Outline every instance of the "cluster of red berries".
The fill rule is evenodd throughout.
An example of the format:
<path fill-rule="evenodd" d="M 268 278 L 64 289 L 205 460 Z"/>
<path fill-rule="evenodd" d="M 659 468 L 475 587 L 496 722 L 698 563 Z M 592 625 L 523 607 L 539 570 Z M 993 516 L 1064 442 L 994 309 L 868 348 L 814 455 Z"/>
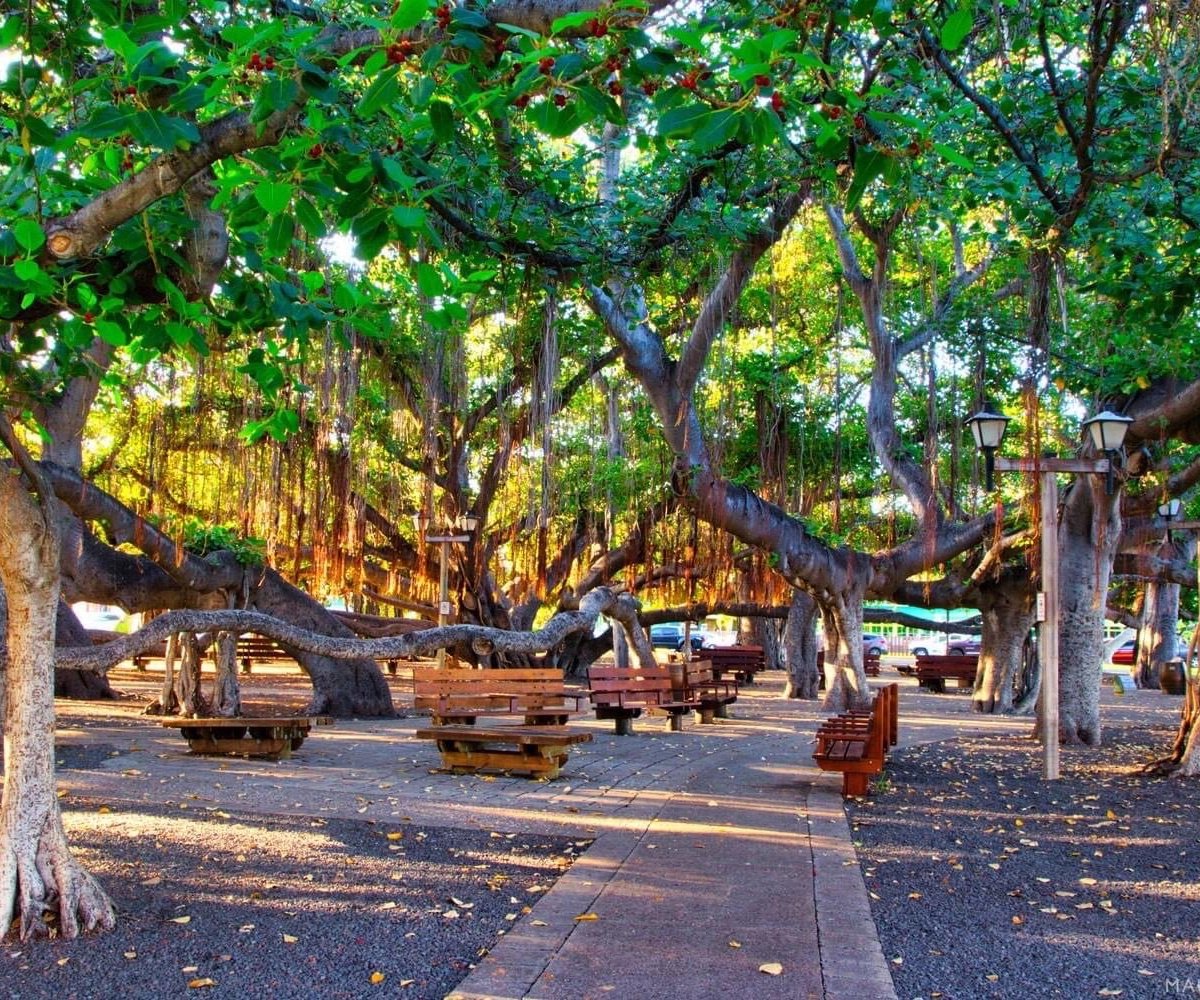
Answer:
<path fill-rule="evenodd" d="M 568 97 L 566 93 L 559 91 L 554 94 L 553 101 L 556 107 L 562 108 L 565 107 L 568 102 Z"/>
<path fill-rule="evenodd" d="M 774 111 L 778 113 L 782 112 L 785 105 L 785 101 L 782 95 L 779 91 L 774 91 L 771 96 L 771 106 Z"/>
<path fill-rule="evenodd" d="M 513 101 L 514 108 L 523 109 L 529 105 L 531 98 L 531 94 L 525 93 L 516 97 Z"/>
<path fill-rule="evenodd" d="M 123 88 L 115 88 L 113 92 L 113 100 L 118 103 L 127 96 L 131 97 L 137 94 L 137 88 L 131 84 Z"/>
<path fill-rule="evenodd" d="M 309 159 L 316 160 L 322 158 L 324 151 L 322 143 L 316 143 L 307 150 L 307 155 Z"/>
<path fill-rule="evenodd" d="M 253 52 L 247 65 L 248 69 L 255 72 L 271 71 L 275 69 L 276 63 L 272 55 L 268 55 L 264 58 L 257 52 Z"/>
<path fill-rule="evenodd" d="M 648 97 L 652 97 L 660 87 L 659 83 L 653 80 L 648 79 L 641 82 L 641 91 Z"/>
<path fill-rule="evenodd" d="M 688 90 L 695 91 L 698 87 L 700 75 L 698 70 L 692 69 L 677 81 L 681 87 Z"/>
<path fill-rule="evenodd" d="M 621 83 L 615 79 L 609 82 L 607 88 L 609 93 L 613 96 L 620 96 L 624 93 L 624 89 Z"/>
<path fill-rule="evenodd" d="M 604 64 L 606 69 L 611 72 L 617 72 L 621 70 L 622 64 L 620 58 L 614 55 L 609 57 Z"/>
<path fill-rule="evenodd" d="M 402 39 L 387 46 L 387 60 L 388 64 L 400 64 L 406 61 L 412 54 L 414 50 L 414 46 L 412 41 L 408 39 Z"/>
<path fill-rule="evenodd" d="M 757 87 L 769 87 L 771 84 L 771 77 L 766 74 L 759 74 L 754 77 L 754 82 Z"/>
<path fill-rule="evenodd" d="M 92 311 L 88 311 L 83 314 L 83 321 L 89 324 L 93 323 L 95 319 L 95 315 Z"/>
<path fill-rule="evenodd" d="M 446 3 L 443 3 L 434 9 L 434 14 L 440 29 L 445 30 L 449 25 L 451 18 L 450 6 Z"/>
<path fill-rule="evenodd" d="M 827 119 L 832 120 L 836 120 L 840 118 L 842 114 L 842 107 L 835 105 L 822 105 L 822 112 Z"/>
<path fill-rule="evenodd" d="M 538 60 L 538 69 L 541 74 L 548 76 L 552 74 L 554 69 L 555 61 L 554 57 L 546 56 Z"/>
<path fill-rule="evenodd" d="M 598 19 L 592 19 L 585 23 L 585 27 L 591 37 L 598 38 L 602 38 L 608 34 L 608 24 Z"/>

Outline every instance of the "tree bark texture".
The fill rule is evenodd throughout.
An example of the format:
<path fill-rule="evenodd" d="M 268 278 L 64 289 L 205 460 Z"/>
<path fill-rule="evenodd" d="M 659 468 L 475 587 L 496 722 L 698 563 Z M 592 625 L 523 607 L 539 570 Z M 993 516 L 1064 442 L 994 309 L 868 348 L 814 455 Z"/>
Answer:
<path fill-rule="evenodd" d="M 817 663 L 817 646 L 815 626 L 818 611 L 816 603 L 811 596 L 799 589 L 795 589 L 784 631 L 784 646 L 788 677 L 784 697 L 811 700 L 817 700 L 821 678 Z"/>
<path fill-rule="evenodd" d="M 4 781 L 0 809 L 0 933 L 6 932 L 16 915 L 21 938 L 48 931 L 43 915 L 48 909 L 57 912 L 59 932 L 71 939 L 82 929 L 111 928 L 115 920 L 113 905 L 95 880 L 76 863 L 68 847 L 54 782 L 54 654 L 59 585 L 58 541 L 52 517 L 34 498 L 23 479 L 5 470 L 0 471 L 0 576 L 7 600 L 8 693 L 4 718 Z"/>
<path fill-rule="evenodd" d="M 1063 503 L 1059 531 L 1060 613 L 1060 671 L 1059 678 L 1060 744 L 1099 745 L 1101 738 L 1099 698 L 1106 601 L 1111 569 L 1120 534 L 1119 494 L 1107 497 L 1103 476 L 1083 475 L 1076 478 Z"/>
<path fill-rule="evenodd" d="M 1028 574 L 1015 572 L 979 588 L 979 603 L 982 619 L 982 647 L 973 695 L 973 708 L 982 713 L 1011 714 L 1024 687 L 1021 683 L 1025 665 L 1026 639 L 1034 617 L 1034 598 Z"/>

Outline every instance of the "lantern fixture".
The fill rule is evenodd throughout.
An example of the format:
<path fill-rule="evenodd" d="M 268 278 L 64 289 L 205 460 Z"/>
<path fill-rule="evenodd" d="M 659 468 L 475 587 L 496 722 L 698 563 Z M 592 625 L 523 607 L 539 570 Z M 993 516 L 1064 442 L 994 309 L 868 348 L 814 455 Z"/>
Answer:
<path fill-rule="evenodd" d="M 1094 446 L 1099 450 L 1104 452 L 1110 463 L 1106 476 L 1106 493 L 1111 496 L 1114 491 L 1114 475 L 1113 471 L 1117 461 L 1117 453 L 1121 448 L 1129 425 L 1134 419 L 1106 410 L 1085 421 L 1082 426 L 1086 429 Z"/>
<path fill-rule="evenodd" d="M 967 419 L 966 423 L 970 429 L 977 447 L 983 452 L 985 461 L 985 489 L 990 492 L 994 487 L 994 457 L 1003 437 L 1010 418 L 1001 414 L 982 410 Z"/>

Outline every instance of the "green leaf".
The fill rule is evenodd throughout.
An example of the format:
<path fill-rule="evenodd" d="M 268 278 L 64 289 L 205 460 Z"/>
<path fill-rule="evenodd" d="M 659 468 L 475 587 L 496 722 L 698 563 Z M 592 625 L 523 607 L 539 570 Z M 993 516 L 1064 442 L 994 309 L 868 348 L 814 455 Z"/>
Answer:
<path fill-rule="evenodd" d="M 281 211 L 272 218 L 267 234 L 266 248 L 269 253 L 277 257 L 283 257 L 290 248 L 294 234 L 295 226 L 294 220 L 288 213 Z"/>
<path fill-rule="evenodd" d="M 291 201 L 293 190 L 293 184 L 265 181 L 258 184 L 254 191 L 254 197 L 263 210 L 270 214 L 281 213 L 287 209 Z"/>
<path fill-rule="evenodd" d="M 399 227 L 406 229 L 423 229 L 426 223 L 426 213 L 423 207 L 416 205 L 399 205 L 394 208 L 392 212 L 393 219 Z"/>
<path fill-rule="evenodd" d="M 327 229 L 323 220 L 318 210 L 311 200 L 306 197 L 300 197 L 293 207 L 298 220 L 306 232 L 315 239 L 320 239 L 326 235 Z"/>
<path fill-rule="evenodd" d="M 579 27 L 596 18 L 597 11 L 580 11 L 557 18 L 551 25 L 551 34 L 558 34 L 564 31 Z"/>
<path fill-rule="evenodd" d="M 107 138 L 128 133 L 131 129 L 136 113 L 133 109 L 119 108 L 108 104 L 95 109 L 88 120 L 77 129 L 77 134 L 89 138 Z"/>
<path fill-rule="evenodd" d="M 37 251 L 45 242 L 45 235 L 41 226 L 35 221 L 31 219 L 21 219 L 14 224 L 12 228 L 14 236 L 21 247 L 28 252 Z"/>
<path fill-rule="evenodd" d="M 398 31 L 403 31 L 413 27 L 423 20 L 429 9 L 427 0 L 400 0 L 393 13 L 390 22 L 392 28 Z"/>
<path fill-rule="evenodd" d="M 418 287 L 424 296 L 431 298 L 441 295 L 444 289 L 442 278 L 437 269 L 430 264 L 422 262 L 417 265 L 416 276 Z"/>
<path fill-rule="evenodd" d="M 200 136 L 199 131 L 193 123 L 185 119 L 174 117 L 153 109 L 136 112 L 129 125 L 130 131 L 143 145 L 167 151 L 174 149 L 179 145 L 185 145 L 199 142 Z"/>
<path fill-rule="evenodd" d="M 702 122 L 693 135 L 693 140 L 697 150 L 703 152 L 719 147 L 735 135 L 741 122 L 741 116 L 737 111 L 730 109 L 720 109 L 709 114 Z"/>
<path fill-rule="evenodd" d="M 528 111 L 528 120 L 533 126 L 551 137 L 560 138 L 568 136 L 579 127 L 580 119 L 577 105 L 573 102 L 560 109 L 550 100 L 544 100 Z"/>
<path fill-rule="evenodd" d="M 398 78 L 400 67 L 394 65 L 386 68 L 380 75 L 375 78 L 364 93 L 358 105 L 357 112 L 361 117 L 368 118 L 372 116 L 380 109 L 395 102 L 399 93 Z"/>
<path fill-rule="evenodd" d="M 292 77 L 276 75 L 267 80 L 259 91 L 251 115 L 251 120 L 255 123 L 265 121 L 271 114 L 289 108 L 298 95 L 298 85 Z"/>
<path fill-rule="evenodd" d="M 948 51 L 954 51 L 958 49 L 970 33 L 974 25 L 973 11 L 969 5 L 959 8 L 952 13 L 943 26 L 940 35 L 941 46 Z"/>
<path fill-rule="evenodd" d="M 948 162 L 968 170 L 974 170 L 974 162 L 958 151 L 951 147 L 938 143 L 934 143 L 933 148 L 940 156 Z"/>
<path fill-rule="evenodd" d="M 105 319 L 97 319 L 94 324 L 94 328 L 101 339 L 115 347 L 125 346 L 128 342 L 126 330 L 115 322 Z"/>
<path fill-rule="evenodd" d="M 847 192 L 846 211 L 851 212 L 857 207 L 868 185 L 882 174 L 888 166 L 889 157 L 884 153 L 874 150 L 860 151 L 855 163 L 854 177 Z"/>
<path fill-rule="evenodd" d="M 455 129 L 453 113 L 449 104 L 444 101 L 435 101 L 430 104 L 429 112 L 432 128 L 435 136 L 441 143 L 453 143 L 455 136 Z"/>
<path fill-rule="evenodd" d="M 685 137 L 693 134 L 700 125 L 701 120 L 712 113 L 707 105 L 697 102 L 670 109 L 661 116 L 658 123 L 658 134 L 664 137 Z"/>
<path fill-rule="evenodd" d="M 20 280 L 27 283 L 35 281 L 43 277 L 43 272 L 39 264 L 36 260 L 29 258 L 16 260 L 12 265 L 13 271 Z"/>

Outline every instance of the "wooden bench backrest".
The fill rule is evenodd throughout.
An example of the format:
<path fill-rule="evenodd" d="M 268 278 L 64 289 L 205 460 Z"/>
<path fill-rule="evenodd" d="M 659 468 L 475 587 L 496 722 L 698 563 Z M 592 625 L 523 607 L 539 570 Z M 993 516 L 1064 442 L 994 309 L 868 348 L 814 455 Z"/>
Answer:
<path fill-rule="evenodd" d="M 704 660 L 692 661 L 686 664 L 686 683 L 689 687 L 713 683 L 713 670 L 711 660 Z"/>
<path fill-rule="evenodd" d="M 765 655 L 762 646 L 747 646 L 710 647 L 697 654 L 698 657 L 721 666 L 744 666 L 761 667 L 765 662 Z"/>
<path fill-rule="evenodd" d="M 917 656 L 915 660 L 915 667 L 918 675 L 928 672 L 931 676 L 936 676 L 938 671 L 949 671 L 956 674 L 976 671 L 978 666 L 978 654 L 966 654 L 964 655 L 933 655 Z"/>
<path fill-rule="evenodd" d="M 669 667 L 656 667 L 652 668 L 638 667 L 620 667 L 600 665 L 594 665 L 588 669 L 589 686 L 593 691 L 667 690 L 671 689 L 671 671 Z"/>
<path fill-rule="evenodd" d="M 518 706 L 536 706 L 561 702 L 566 696 L 563 673 L 556 668 L 522 668 L 506 669 L 438 668 L 434 666 L 414 666 L 413 671 L 414 703 L 417 708 L 434 708 L 447 699 L 463 706 L 486 707 L 493 704 L 508 703 L 516 697 Z"/>

